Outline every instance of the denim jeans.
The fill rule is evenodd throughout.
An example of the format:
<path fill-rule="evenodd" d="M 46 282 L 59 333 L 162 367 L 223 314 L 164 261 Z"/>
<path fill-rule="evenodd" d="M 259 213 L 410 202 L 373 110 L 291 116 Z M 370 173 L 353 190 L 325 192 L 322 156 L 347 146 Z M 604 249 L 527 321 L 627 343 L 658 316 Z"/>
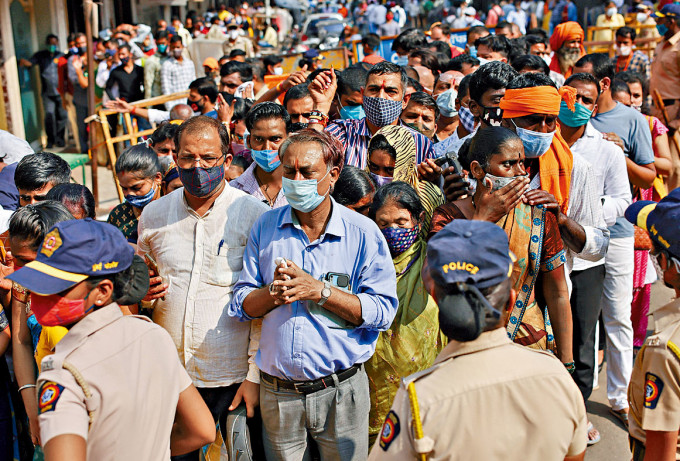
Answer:
<path fill-rule="evenodd" d="M 367 374 L 362 366 L 355 375 L 339 384 L 336 375 L 332 375 L 336 385 L 310 394 L 304 395 L 292 390 L 278 388 L 262 380 L 260 387 L 260 405 L 263 422 L 264 449 L 268 461 L 300 460 L 306 461 L 310 460 L 310 448 L 307 441 L 308 436 L 317 443 L 321 459 L 325 461 L 364 461 L 368 454 L 368 419 L 370 404 Z"/>

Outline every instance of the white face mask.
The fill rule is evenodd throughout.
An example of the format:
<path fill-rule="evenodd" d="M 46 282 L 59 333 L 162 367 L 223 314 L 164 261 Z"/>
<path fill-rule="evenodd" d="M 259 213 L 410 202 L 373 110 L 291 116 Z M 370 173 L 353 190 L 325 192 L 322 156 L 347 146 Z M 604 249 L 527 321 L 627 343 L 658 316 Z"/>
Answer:
<path fill-rule="evenodd" d="M 632 52 L 632 45 L 617 45 L 616 48 L 617 54 L 623 56 L 629 56 Z"/>
<path fill-rule="evenodd" d="M 617 9 L 614 7 L 607 9 L 606 12 L 607 16 L 612 17 L 617 14 Z"/>
<path fill-rule="evenodd" d="M 542 58 L 547 65 L 550 66 L 552 59 L 550 55 L 543 55 Z"/>
<path fill-rule="evenodd" d="M 273 69 L 274 71 L 274 75 L 275 75 L 279 76 L 283 74 L 283 68 L 281 67 L 277 67 Z"/>
<path fill-rule="evenodd" d="M 238 30 L 230 30 L 229 33 L 229 38 L 233 40 L 235 40 L 239 37 L 239 33 Z"/>
<path fill-rule="evenodd" d="M 648 17 L 646 13 L 638 13 L 636 16 L 637 22 L 640 23 L 644 23 L 647 19 Z"/>

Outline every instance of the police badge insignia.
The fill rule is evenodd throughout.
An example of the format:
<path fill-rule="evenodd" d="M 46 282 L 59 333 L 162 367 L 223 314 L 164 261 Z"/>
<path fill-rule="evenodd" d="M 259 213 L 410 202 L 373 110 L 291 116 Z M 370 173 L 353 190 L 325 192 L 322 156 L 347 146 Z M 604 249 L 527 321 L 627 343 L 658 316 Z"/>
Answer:
<path fill-rule="evenodd" d="M 396 413 L 391 410 L 388 414 L 386 418 L 380 434 L 380 439 L 379 443 L 381 448 L 386 452 L 392 442 L 398 435 L 400 431 L 400 424 L 399 419 Z"/>

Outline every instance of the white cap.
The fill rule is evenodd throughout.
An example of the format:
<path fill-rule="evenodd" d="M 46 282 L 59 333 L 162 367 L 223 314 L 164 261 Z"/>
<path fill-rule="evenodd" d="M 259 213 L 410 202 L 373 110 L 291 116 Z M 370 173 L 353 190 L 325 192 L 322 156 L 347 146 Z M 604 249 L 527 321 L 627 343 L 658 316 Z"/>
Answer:
<path fill-rule="evenodd" d="M 474 7 L 470 6 L 468 7 L 466 7 L 463 13 L 464 15 L 475 16 L 476 14 L 476 10 Z"/>

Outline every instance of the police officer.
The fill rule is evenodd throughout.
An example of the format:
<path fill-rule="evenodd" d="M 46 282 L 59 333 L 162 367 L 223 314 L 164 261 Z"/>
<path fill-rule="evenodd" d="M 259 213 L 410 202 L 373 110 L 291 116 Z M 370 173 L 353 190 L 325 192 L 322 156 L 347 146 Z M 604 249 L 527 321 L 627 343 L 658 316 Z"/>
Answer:
<path fill-rule="evenodd" d="M 142 317 L 123 315 L 119 305 L 138 303 L 147 292 L 149 284 L 148 269 L 117 228 L 111 225 L 87 219 L 59 222 L 46 234 L 35 260 L 7 277 L 32 292 L 32 309 L 39 323 L 45 326 L 63 325 L 70 330 L 57 346 L 54 354 L 44 359 L 37 383 L 40 431 L 46 460 L 168 460 L 171 455 L 186 453 L 214 440 L 215 427 L 210 413 L 178 359 L 173 342 L 165 330 Z"/>
<path fill-rule="evenodd" d="M 680 297 L 652 313 L 655 326 L 654 334 L 649 337 L 637 356 L 628 391 L 630 414 L 629 431 L 633 461 L 668 461 L 680 459 L 680 440 L 678 436 L 680 425 Z M 678 226 L 680 219 L 680 189 L 676 189 L 658 203 L 647 201 L 637 201 L 626 210 L 625 217 L 634 224 L 649 231 L 657 260 L 663 272 L 663 281 L 680 296 L 680 230 Z"/>
<path fill-rule="evenodd" d="M 547 460 L 583 460 L 587 441 L 586 411 L 580 392 L 558 359 L 546 352 L 525 348 L 510 342 L 505 330 L 506 317 L 516 298 L 510 279 L 514 257 L 509 251 L 507 234 L 495 224 L 479 221 L 455 220 L 434 236 L 428 243 L 426 264 L 422 272 L 426 287 L 438 303 L 440 327 L 451 341 L 438 357 L 433 367 L 404 379 L 368 460 L 424 460 L 428 458 L 466 460 L 498 459 Z"/>

